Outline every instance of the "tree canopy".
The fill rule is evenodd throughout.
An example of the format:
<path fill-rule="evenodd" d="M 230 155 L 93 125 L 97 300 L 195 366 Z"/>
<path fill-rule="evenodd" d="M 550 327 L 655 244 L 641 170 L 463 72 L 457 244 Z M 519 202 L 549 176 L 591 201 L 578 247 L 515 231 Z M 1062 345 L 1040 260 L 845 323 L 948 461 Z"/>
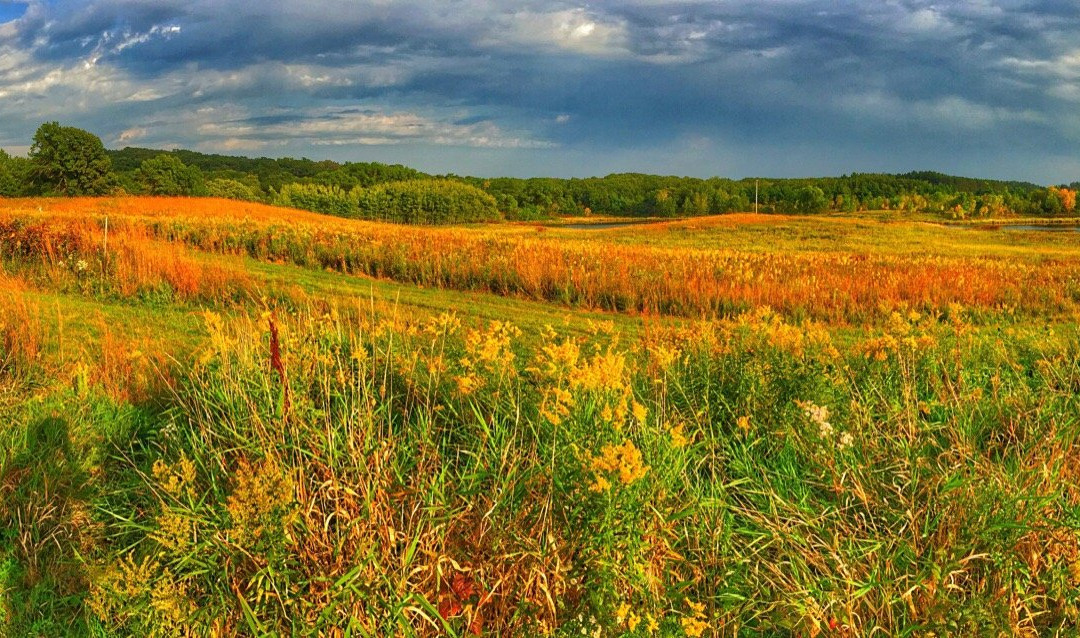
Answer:
<path fill-rule="evenodd" d="M 348 191 L 336 185 L 316 184 L 290 184 L 283 187 L 276 200 L 276 204 L 340 216 L 412 224 L 444 224 L 494 221 L 501 218 L 495 199 L 478 188 L 460 182 L 443 179 L 418 179 L 383 183 L 368 188 L 356 187 Z"/>
<path fill-rule="evenodd" d="M 180 196 L 195 196 L 208 194 L 204 178 L 201 171 L 196 167 L 188 166 L 175 156 L 167 154 L 161 154 L 154 158 L 144 160 L 135 173 L 135 180 L 145 193 L 153 195 Z"/>
<path fill-rule="evenodd" d="M 116 181 L 111 171 L 111 161 L 100 139 L 90 132 L 73 127 L 62 126 L 55 122 L 48 122 L 41 125 L 35 133 L 29 155 L 31 164 L 30 179 L 37 191 L 47 194 L 57 194 L 70 196 L 107 194 L 115 187 Z"/>

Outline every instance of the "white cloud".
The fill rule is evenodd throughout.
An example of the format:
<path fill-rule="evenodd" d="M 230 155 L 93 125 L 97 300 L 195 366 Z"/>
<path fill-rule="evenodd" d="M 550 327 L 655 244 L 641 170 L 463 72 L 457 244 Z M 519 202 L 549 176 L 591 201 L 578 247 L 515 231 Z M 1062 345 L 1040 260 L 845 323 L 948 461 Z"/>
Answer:
<path fill-rule="evenodd" d="M 505 131 L 490 121 L 462 124 L 452 120 L 429 117 L 406 111 L 367 110 L 359 112 L 337 109 L 315 109 L 297 113 L 277 113 L 285 117 L 285 121 L 278 123 L 256 123 L 247 119 L 209 119 L 197 125 L 197 134 L 208 140 L 226 140 L 235 147 L 243 140 L 262 142 L 273 140 L 301 141 L 313 145 L 372 145 L 425 144 L 487 148 L 552 148 L 553 143 Z"/>
<path fill-rule="evenodd" d="M 207 150 L 212 150 L 230 152 L 260 150 L 268 146 L 268 142 L 257 140 L 238 138 L 228 138 L 221 140 L 217 140 L 201 143 L 200 148 Z"/>
<path fill-rule="evenodd" d="M 119 144 L 124 144 L 144 137 L 148 134 L 148 129 L 143 127 L 136 127 L 134 128 L 130 128 L 123 131 L 117 136 L 116 141 Z"/>
<path fill-rule="evenodd" d="M 128 30 L 120 31 L 106 31 L 101 34 L 96 45 L 89 55 L 84 59 L 84 65 L 88 67 L 96 65 L 105 56 L 118 54 L 129 48 L 146 43 L 156 38 L 168 39 L 181 33 L 181 27 L 177 25 L 155 25 L 143 33 L 134 33 Z M 86 38 L 86 44 L 90 44 L 90 39 Z"/>
<path fill-rule="evenodd" d="M 1005 68 L 1028 74 L 1032 74 L 1050 78 L 1056 81 L 1074 81 L 1080 79 L 1080 48 L 1069 50 L 1051 58 L 1028 58 L 1010 57 L 1003 60 L 999 65 Z"/>
<path fill-rule="evenodd" d="M 8 144 L 2 144 L 0 147 L 4 149 L 9 155 L 14 156 L 24 157 L 28 155 L 30 149 L 30 145 Z"/>
<path fill-rule="evenodd" d="M 841 96 L 837 101 L 838 106 L 853 116 L 865 120 L 874 119 L 896 123 L 910 122 L 938 130 L 987 130 L 1006 123 L 1046 123 L 1046 118 L 1042 113 L 1031 109 L 1015 109 L 978 103 L 959 96 L 946 96 L 938 98 L 905 100 L 897 96 L 878 91 Z"/>
<path fill-rule="evenodd" d="M 896 24 L 896 30 L 907 35 L 918 36 L 937 36 L 954 37 L 960 35 L 964 30 L 946 16 L 934 8 L 927 7 L 910 12 L 903 13 Z"/>
<path fill-rule="evenodd" d="M 599 57 L 616 57 L 629 55 L 627 25 L 620 19 L 591 13 L 582 8 L 548 12 L 520 11 L 500 16 L 496 19 L 496 26 L 478 43 L 482 46 L 531 47 L 553 50 L 558 50 Z"/>

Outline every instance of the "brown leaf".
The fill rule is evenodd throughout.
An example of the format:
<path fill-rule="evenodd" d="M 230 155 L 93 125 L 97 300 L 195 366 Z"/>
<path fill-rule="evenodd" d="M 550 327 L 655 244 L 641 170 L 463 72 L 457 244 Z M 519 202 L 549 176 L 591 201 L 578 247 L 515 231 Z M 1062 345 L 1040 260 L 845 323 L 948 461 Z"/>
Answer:
<path fill-rule="evenodd" d="M 462 605 L 456 600 L 454 600 L 450 597 L 446 597 L 439 603 L 438 611 L 441 617 L 448 620 L 460 614 L 463 609 Z"/>

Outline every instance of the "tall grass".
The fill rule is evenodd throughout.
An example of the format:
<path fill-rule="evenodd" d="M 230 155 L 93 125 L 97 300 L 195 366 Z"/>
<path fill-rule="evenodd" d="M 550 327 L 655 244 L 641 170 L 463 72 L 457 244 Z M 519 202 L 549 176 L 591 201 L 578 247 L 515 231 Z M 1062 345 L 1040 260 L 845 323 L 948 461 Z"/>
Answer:
<path fill-rule="evenodd" d="M 332 311 L 234 321 L 207 316 L 213 340 L 181 387 L 155 448 L 128 453 L 142 479 L 106 513 L 113 542 L 101 553 L 87 601 L 93 616 L 120 633 L 168 632 L 193 625 L 226 634 L 483 635 L 782 635 L 967 634 L 1065 635 L 1076 628 L 1080 559 L 1077 545 L 1076 430 L 1080 353 L 1075 346 L 1020 335 L 1007 344 L 968 325 L 956 309 L 949 323 L 896 314 L 884 330 L 840 348 L 818 324 L 791 325 L 768 310 L 680 329 L 658 329 L 633 344 L 602 324 L 587 340 L 547 333 L 531 348 L 509 323 L 465 331 L 452 315 L 417 323 Z"/>
<path fill-rule="evenodd" d="M 190 216 L 172 212 L 167 204 L 148 199 L 144 215 L 128 213 L 112 219 L 115 230 L 133 236 L 182 245 L 204 252 L 244 256 L 440 288 L 479 291 L 587 308 L 636 313 L 706 318 L 735 315 L 765 305 L 791 316 L 858 325 L 867 321 L 881 321 L 894 311 L 911 308 L 930 313 L 955 303 L 992 315 L 1073 317 L 1080 308 L 1080 284 L 1075 277 L 1076 257 L 1041 258 L 1034 250 L 1028 258 L 866 253 L 847 250 L 790 253 L 726 248 L 709 249 L 527 236 L 520 231 L 416 228 L 315 217 L 297 212 L 297 221 L 283 223 L 266 211 L 249 215 L 251 204 L 219 201 L 220 215 L 194 205 Z M 58 235 L 72 232 L 73 222 L 60 216 L 44 222 L 27 222 L 31 217 L 13 217 L 0 237 L 19 237 L 18 228 L 45 226 Z M 93 236 L 86 225 L 100 222 L 77 221 L 80 235 Z M 0 250 L 18 252 L 17 239 L 9 239 Z"/>
<path fill-rule="evenodd" d="M 0 275 L 0 379 L 24 377 L 38 362 L 45 339 L 44 332 L 39 317 L 40 309 L 25 299 L 21 293 L 23 288 L 22 282 L 16 279 Z"/>
<path fill-rule="evenodd" d="M 0 256 L 5 266 L 26 282 L 56 291 L 130 298 L 154 299 L 165 302 L 213 302 L 238 301 L 252 297 L 253 283 L 241 265 L 203 258 L 191 254 L 182 247 L 155 240 L 144 232 L 114 224 L 111 234 L 93 220 L 72 220 L 62 223 L 37 220 L 13 219 L 0 221 Z"/>

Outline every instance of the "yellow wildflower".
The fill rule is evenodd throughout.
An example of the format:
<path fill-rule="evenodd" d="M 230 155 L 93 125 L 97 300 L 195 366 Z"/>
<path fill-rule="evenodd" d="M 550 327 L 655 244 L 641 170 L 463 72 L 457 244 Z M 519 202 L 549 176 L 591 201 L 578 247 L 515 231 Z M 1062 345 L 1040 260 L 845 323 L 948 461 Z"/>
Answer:
<path fill-rule="evenodd" d="M 482 382 L 478 376 L 472 373 L 467 373 L 467 374 L 454 377 L 454 381 L 456 385 L 458 393 L 466 396 L 472 393 L 482 385 Z"/>
<path fill-rule="evenodd" d="M 163 459 L 156 459 L 152 467 L 152 473 L 159 486 L 170 496 L 178 497 L 185 492 L 189 498 L 195 498 L 195 492 L 193 486 L 196 474 L 194 463 L 183 454 L 178 461 L 172 465 L 167 464 Z"/>
<path fill-rule="evenodd" d="M 604 445 L 600 455 L 591 459 L 591 468 L 595 476 L 595 481 L 592 487 L 593 491 L 603 491 L 610 487 L 610 482 L 604 474 L 617 473 L 620 481 L 623 485 L 629 485 L 645 476 L 649 467 L 643 464 L 641 452 L 628 438 L 620 445 Z"/>
<path fill-rule="evenodd" d="M 151 590 L 150 601 L 151 608 L 155 610 L 166 626 L 178 629 L 183 620 L 194 611 L 195 606 L 188 596 L 186 584 L 175 581 L 170 571 L 167 569 L 162 573 L 162 577 Z"/>
<path fill-rule="evenodd" d="M 677 347 L 672 347 L 662 344 L 658 344 L 649 348 L 649 351 L 653 361 L 660 371 L 665 371 L 675 363 L 681 354 Z"/>
<path fill-rule="evenodd" d="M 699 638 L 708 627 L 705 615 L 705 604 L 686 601 L 691 611 L 691 615 L 681 619 L 681 623 L 683 630 L 687 637 L 692 638 Z"/>
<path fill-rule="evenodd" d="M 610 404 L 605 403 L 601 410 L 600 416 L 602 420 L 609 423 L 613 420 L 614 416 L 614 412 Z"/>
<path fill-rule="evenodd" d="M 698 638 L 703 635 L 705 630 L 708 628 L 708 624 L 702 619 L 694 617 L 695 618 L 683 618 L 681 622 L 684 632 L 688 638 Z"/>
<path fill-rule="evenodd" d="M 669 429 L 669 433 L 671 437 L 672 447 L 681 448 L 687 445 L 689 441 L 684 432 L 684 423 L 679 423 L 679 424 Z"/>
<path fill-rule="evenodd" d="M 659 630 L 659 623 L 655 617 L 651 614 L 646 614 L 646 629 L 648 633 L 652 634 Z"/>
<path fill-rule="evenodd" d="M 158 530 L 150 535 L 164 547 L 173 550 L 180 550 L 185 547 L 193 536 L 194 525 L 191 521 L 173 512 L 166 512 L 156 519 Z"/>
<path fill-rule="evenodd" d="M 227 501 L 227 510 L 232 521 L 231 534 L 238 545 L 246 545 L 259 540 L 272 533 L 275 528 L 288 535 L 289 529 L 297 515 L 295 504 L 295 484 L 291 475 L 274 460 L 269 458 L 252 467 L 244 458 L 240 460 L 236 473 L 236 484 Z"/>

